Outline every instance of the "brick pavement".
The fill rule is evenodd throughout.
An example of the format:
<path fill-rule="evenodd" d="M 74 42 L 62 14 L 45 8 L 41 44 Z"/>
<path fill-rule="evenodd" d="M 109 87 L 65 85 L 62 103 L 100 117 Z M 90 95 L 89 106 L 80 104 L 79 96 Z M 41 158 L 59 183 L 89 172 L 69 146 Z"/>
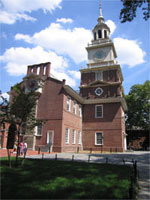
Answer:
<path fill-rule="evenodd" d="M 0 149 L 0 157 L 7 157 L 8 156 L 7 151 L 7 149 Z M 31 156 L 38 155 L 38 151 L 28 150 L 26 156 Z M 11 156 L 15 157 L 16 155 L 16 153 L 13 153 L 13 150 L 11 148 L 10 151 Z M 42 154 L 48 154 L 50 153 L 44 152 L 39 153 Z"/>

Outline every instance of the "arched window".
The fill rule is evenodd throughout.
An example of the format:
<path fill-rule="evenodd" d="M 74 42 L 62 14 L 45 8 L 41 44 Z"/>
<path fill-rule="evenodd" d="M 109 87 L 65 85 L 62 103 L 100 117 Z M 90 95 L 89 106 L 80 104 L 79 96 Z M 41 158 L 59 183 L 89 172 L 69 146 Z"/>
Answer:
<path fill-rule="evenodd" d="M 107 32 L 108 31 L 104 30 L 104 38 L 107 38 Z"/>
<path fill-rule="evenodd" d="M 100 30 L 98 30 L 98 38 L 102 38 L 102 31 Z"/>
<path fill-rule="evenodd" d="M 94 32 L 94 40 L 96 40 L 96 32 Z"/>

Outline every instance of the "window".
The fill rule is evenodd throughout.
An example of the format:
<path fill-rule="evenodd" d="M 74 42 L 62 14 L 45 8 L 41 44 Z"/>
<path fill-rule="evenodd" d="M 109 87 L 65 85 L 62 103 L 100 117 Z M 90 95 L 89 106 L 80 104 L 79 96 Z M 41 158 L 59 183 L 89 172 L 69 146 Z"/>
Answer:
<path fill-rule="evenodd" d="M 76 132 L 77 131 L 73 130 L 72 135 L 72 144 L 76 144 Z"/>
<path fill-rule="evenodd" d="M 42 124 L 39 124 L 37 127 L 37 135 L 40 136 L 42 135 Z"/>
<path fill-rule="evenodd" d="M 69 97 L 67 97 L 67 111 L 70 111 L 71 109 L 71 98 Z"/>
<path fill-rule="evenodd" d="M 95 108 L 95 117 L 98 118 L 103 118 L 103 105 L 96 105 Z"/>
<path fill-rule="evenodd" d="M 96 32 L 94 32 L 94 40 L 96 40 Z"/>
<path fill-rule="evenodd" d="M 78 144 L 81 144 L 82 142 L 82 134 L 80 130 L 78 133 Z"/>
<path fill-rule="evenodd" d="M 69 140 L 70 130 L 69 128 L 66 128 L 65 137 L 65 144 L 69 144 Z"/>
<path fill-rule="evenodd" d="M 95 145 L 103 145 L 103 133 L 101 132 L 96 132 L 95 135 Z"/>
<path fill-rule="evenodd" d="M 100 30 L 98 30 L 98 37 L 101 38 L 102 38 L 102 31 Z"/>
<path fill-rule="evenodd" d="M 75 100 L 73 106 L 73 113 L 76 114 L 76 108 L 77 104 Z"/>
<path fill-rule="evenodd" d="M 79 105 L 79 116 L 82 117 L 82 107 L 83 106 Z"/>
<path fill-rule="evenodd" d="M 103 79 L 103 72 L 101 71 L 95 73 L 96 77 L 95 75 L 96 81 L 98 80 L 102 81 Z"/>

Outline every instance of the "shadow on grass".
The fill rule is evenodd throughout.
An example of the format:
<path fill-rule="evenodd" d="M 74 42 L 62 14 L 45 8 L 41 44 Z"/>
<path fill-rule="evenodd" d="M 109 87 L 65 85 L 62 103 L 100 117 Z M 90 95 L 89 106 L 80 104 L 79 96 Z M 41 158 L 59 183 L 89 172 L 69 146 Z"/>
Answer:
<path fill-rule="evenodd" d="M 5 160 L 1 160 L 1 173 L 2 185 L 1 192 L 2 199 L 129 199 L 129 190 L 130 182 L 131 168 L 127 166 L 122 166 L 106 164 L 94 164 L 71 162 L 48 160 L 25 160 L 24 167 L 14 168 L 8 168 L 8 162 Z"/>

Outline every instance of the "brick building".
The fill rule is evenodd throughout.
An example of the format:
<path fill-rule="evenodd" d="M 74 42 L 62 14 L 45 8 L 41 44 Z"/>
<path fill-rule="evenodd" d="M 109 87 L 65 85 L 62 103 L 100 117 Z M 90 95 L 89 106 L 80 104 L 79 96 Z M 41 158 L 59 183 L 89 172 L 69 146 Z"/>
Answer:
<path fill-rule="evenodd" d="M 93 39 L 91 42 L 86 48 L 88 55 L 87 68 L 80 70 L 81 76 L 80 93 L 75 92 L 72 88 L 65 84 L 65 80 L 60 81 L 51 76 L 50 62 L 36 65 L 28 66 L 26 78 L 24 77 L 23 82 L 25 86 L 25 91 L 35 90 L 40 94 L 35 111 L 35 117 L 43 122 L 31 132 L 24 134 L 29 148 L 36 149 L 41 147 L 47 151 L 49 150 L 57 152 L 84 150 L 92 149 L 93 150 L 113 151 L 124 151 L 126 148 L 126 136 L 125 129 L 124 112 L 126 109 L 126 103 L 123 96 L 123 89 L 122 84 L 123 78 L 120 66 L 115 60 L 117 56 L 114 45 L 109 37 L 110 33 L 110 29 L 105 23 L 102 14 L 102 10 L 100 5 L 100 13 L 97 24 L 93 30 Z"/>

